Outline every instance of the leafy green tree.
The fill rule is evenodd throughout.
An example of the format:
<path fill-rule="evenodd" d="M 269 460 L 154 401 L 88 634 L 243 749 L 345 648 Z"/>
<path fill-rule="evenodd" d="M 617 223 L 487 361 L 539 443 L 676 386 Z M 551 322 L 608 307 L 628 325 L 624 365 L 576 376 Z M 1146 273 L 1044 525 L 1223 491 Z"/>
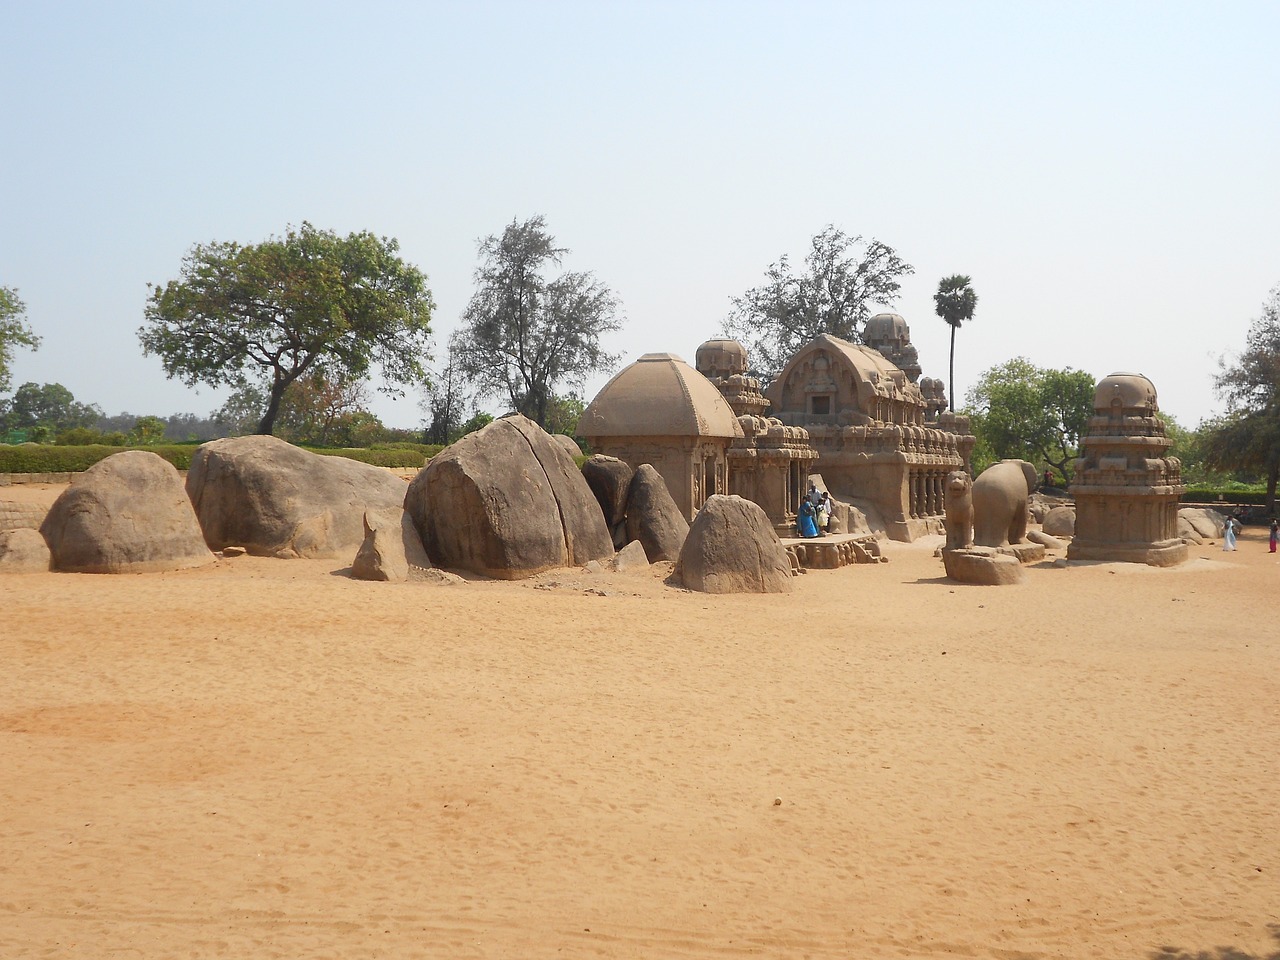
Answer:
<path fill-rule="evenodd" d="M 795 272 L 786 254 L 766 269 L 766 283 L 732 299 L 733 307 L 723 326 L 724 332 L 747 346 L 753 373 L 766 382 L 775 378 L 800 347 L 823 333 L 856 343 L 874 307 L 891 307 L 899 295 L 901 278 L 914 273 L 914 268 L 899 257 L 894 249 L 874 238 L 868 241 L 828 225 L 813 239 L 802 270 Z"/>
<path fill-rule="evenodd" d="M 1277 482 L 1280 477 L 1280 285 L 1271 290 L 1259 316 L 1249 329 L 1244 350 L 1238 356 L 1220 359 L 1216 390 L 1227 402 L 1227 415 L 1205 429 L 1208 463 L 1222 469 L 1255 470 L 1265 477 L 1267 488 L 1267 510 L 1275 516 Z"/>
<path fill-rule="evenodd" d="M 584 400 L 577 394 L 571 393 L 564 396 L 553 397 L 549 405 L 547 421 L 544 426 L 548 433 L 565 435 L 571 437 L 575 437 L 579 420 L 586 407 Z"/>
<path fill-rule="evenodd" d="M 377 364 L 390 382 L 402 384 L 420 382 L 429 341 L 432 300 L 422 272 L 398 258 L 398 241 L 363 232 L 341 237 L 305 222 L 298 229 L 288 228 L 284 237 L 249 246 L 224 241 L 194 246 L 184 260 L 180 279 L 151 289 L 144 326 L 137 331 L 145 353 L 161 357 L 167 375 L 193 386 L 200 383 L 259 388 L 267 398 L 257 432 L 272 433 L 286 388 L 309 371 L 322 368 L 331 376 L 360 380 Z"/>
<path fill-rule="evenodd" d="M 588 374 L 611 367 L 618 359 L 603 349 L 600 338 L 619 329 L 619 303 L 613 293 L 590 273 L 568 272 L 550 280 L 546 275 L 549 269 L 560 264 L 569 250 L 557 246 L 541 215 L 520 223 L 513 220 L 499 236 L 489 236 L 478 245 L 481 263 L 475 274 L 477 288 L 464 313 L 459 335 L 454 343 L 460 372 L 472 379 L 479 395 L 503 398 L 514 409 L 544 426 L 555 388 L 562 383 L 581 389 Z"/>
<path fill-rule="evenodd" d="M 10 387 L 13 352 L 16 347 L 38 348 L 40 340 L 25 321 L 26 313 L 25 303 L 19 298 L 16 289 L 0 286 L 0 391 L 7 391 Z"/>
<path fill-rule="evenodd" d="M 18 387 L 8 404 L 3 426 L 9 430 L 26 430 L 33 437 L 52 437 L 65 430 L 78 427 L 93 427 L 103 415 L 102 410 L 94 404 L 84 404 L 76 401 L 71 391 L 61 384 L 39 384 L 28 382 Z"/>
<path fill-rule="evenodd" d="M 136 445 L 153 445 L 163 442 L 166 428 L 166 422 L 159 417 L 147 415 L 138 417 L 132 430 L 129 435 L 129 443 Z"/>
<path fill-rule="evenodd" d="M 1020 356 L 984 372 L 965 398 L 979 444 L 975 454 L 975 470 L 982 455 L 993 461 L 1000 459 L 1021 459 L 1054 468 L 1068 485 L 1072 478 L 1071 467 L 1093 411 L 1095 380 L 1089 373 L 1070 369 L 1041 369 Z"/>
<path fill-rule="evenodd" d="M 953 275 L 940 279 L 938 290 L 934 295 L 935 313 L 951 327 L 950 345 L 949 386 L 949 400 L 951 409 L 955 410 L 955 375 L 954 371 L 955 333 L 962 323 L 972 321 L 978 297 L 971 287 L 970 277 L 962 275 Z"/>

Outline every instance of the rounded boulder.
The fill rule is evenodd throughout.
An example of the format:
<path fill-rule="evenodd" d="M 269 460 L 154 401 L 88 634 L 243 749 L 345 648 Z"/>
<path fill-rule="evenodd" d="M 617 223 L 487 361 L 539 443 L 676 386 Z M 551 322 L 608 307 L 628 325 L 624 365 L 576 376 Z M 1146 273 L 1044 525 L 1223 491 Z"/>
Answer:
<path fill-rule="evenodd" d="M 39 530 L 48 544 L 54 570 L 85 573 L 135 573 L 171 571 L 200 566 L 216 560 L 206 544 L 177 469 L 157 455 L 143 451 L 126 451 L 107 457 L 76 477 L 54 503 Z"/>
<path fill-rule="evenodd" d="M 793 590 L 791 563 L 766 514 L 756 503 L 737 496 L 713 495 L 705 503 L 690 527 L 679 555 L 675 575 L 688 589 L 711 593 L 787 593 Z"/>

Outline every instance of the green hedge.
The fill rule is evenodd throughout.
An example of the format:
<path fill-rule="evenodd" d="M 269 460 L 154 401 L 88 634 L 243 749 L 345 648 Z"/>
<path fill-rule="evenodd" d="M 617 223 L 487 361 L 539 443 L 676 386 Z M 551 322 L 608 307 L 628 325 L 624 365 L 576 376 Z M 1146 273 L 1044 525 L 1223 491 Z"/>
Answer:
<path fill-rule="evenodd" d="M 181 470 L 188 469 L 198 444 L 162 444 L 134 447 L 123 447 L 97 444 L 81 446 L 29 445 L 0 446 L 0 473 L 54 473 L 81 472 L 103 459 L 127 449 L 140 449 L 157 454 Z M 383 447 L 342 449 L 309 449 L 318 454 L 344 457 L 382 467 L 410 469 L 420 468 L 424 462 L 442 449 L 439 445 L 413 444 L 398 444 Z"/>
<path fill-rule="evenodd" d="M 1184 493 L 1180 499 L 1180 503 L 1187 504 L 1265 505 L 1267 501 L 1266 492 L 1231 490 L 1195 490 Z"/>
<path fill-rule="evenodd" d="M 0 447 L 0 473 L 48 473 L 81 472 L 103 459 L 125 449 L 143 449 L 157 454 L 181 470 L 188 469 L 196 447 L 191 445 L 164 444 L 133 448 L 96 444 L 81 446 L 28 445 L 12 447 Z"/>

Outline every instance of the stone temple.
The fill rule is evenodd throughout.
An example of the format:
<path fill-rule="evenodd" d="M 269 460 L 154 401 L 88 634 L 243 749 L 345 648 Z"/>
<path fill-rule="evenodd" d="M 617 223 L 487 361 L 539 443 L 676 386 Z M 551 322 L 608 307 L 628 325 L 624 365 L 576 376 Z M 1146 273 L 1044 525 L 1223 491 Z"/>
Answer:
<path fill-rule="evenodd" d="M 1068 559 L 1140 562 L 1156 566 L 1173 566 L 1187 559 L 1188 548 L 1177 532 L 1178 501 L 1183 492 L 1179 459 L 1165 455 L 1172 444 L 1159 417 L 1156 389 L 1150 380 L 1140 374 L 1119 372 L 1100 380 L 1095 391 L 1094 415 L 1090 420 L 1070 490 L 1076 505 L 1074 538 L 1068 549 Z"/>
<path fill-rule="evenodd" d="M 779 529 L 790 529 L 810 473 L 819 472 L 834 497 L 857 506 L 893 539 L 906 540 L 942 531 L 944 481 L 950 470 L 969 470 L 974 440 L 967 418 L 947 412 L 942 382 L 923 378 L 905 320 L 895 314 L 880 314 L 866 325 L 874 341 L 908 366 L 905 371 L 878 350 L 824 335 L 803 346 L 766 390 L 749 373 L 747 351 L 737 340 L 709 340 L 698 348 L 695 370 L 672 354 L 646 354 L 610 380 L 583 413 L 578 430 L 597 452 L 622 459 L 633 467 L 649 462 L 662 474 L 677 505 L 691 519 L 712 493 L 734 493 L 758 503 Z"/>
<path fill-rule="evenodd" d="M 823 334 L 802 347 L 765 391 L 774 415 L 785 424 L 805 427 L 818 457 L 816 464 L 832 494 L 863 509 L 892 539 L 910 541 L 922 535 L 942 532 L 944 484 L 948 472 L 959 469 L 969 472 L 971 454 L 976 440 L 969 428 L 968 418 L 943 411 L 938 381 L 925 381 L 929 395 L 878 350 Z"/>
<path fill-rule="evenodd" d="M 708 497 L 730 492 L 727 450 L 732 442 L 745 436 L 734 412 L 716 387 L 679 357 L 669 353 L 648 353 L 621 371 L 608 382 L 585 409 L 579 421 L 578 432 L 596 452 L 622 459 L 634 469 L 648 462 L 662 475 L 671 495 L 686 518 L 692 520 Z"/>

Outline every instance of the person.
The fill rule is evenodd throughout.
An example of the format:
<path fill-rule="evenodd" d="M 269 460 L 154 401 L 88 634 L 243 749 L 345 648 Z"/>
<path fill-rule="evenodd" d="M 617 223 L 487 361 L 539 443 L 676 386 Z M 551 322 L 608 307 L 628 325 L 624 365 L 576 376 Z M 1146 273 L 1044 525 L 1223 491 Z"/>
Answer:
<path fill-rule="evenodd" d="M 824 494 L 816 488 L 816 484 L 810 480 L 806 498 L 816 511 L 821 502 Z"/>
<path fill-rule="evenodd" d="M 1277 518 L 1273 517 L 1270 521 L 1269 553 L 1277 553 L 1277 542 L 1280 535 L 1280 529 L 1278 529 L 1278 523 Z"/>
<path fill-rule="evenodd" d="M 815 538 L 819 535 L 815 520 L 816 514 L 814 506 L 806 496 L 800 503 L 797 519 L 797 528 L 799 536 L 803 538 Z"/>
<path fill-rule="evenodd" d="M 823 491 L 821 503 L 818 509 L 818 526 L 821 533 L 825 535 L 828 531 L 833 510 L 833 505 L 830 497 L 828 491 Z"/>
<path fill-rule="evenodd" d="M 1043 482 L 1042 487 L 1046 489 L 1052 487 L 1052 474 L 1050 470 L 1046 469 L 1043 475 Z"/>
<path fill-rule="evenodd" d="M 1225 519 L 1223 538 L 1223 551 L 1232 551 L 1236 550 L 1236 544 L 1235 519 L 1229 516 Z"/>

